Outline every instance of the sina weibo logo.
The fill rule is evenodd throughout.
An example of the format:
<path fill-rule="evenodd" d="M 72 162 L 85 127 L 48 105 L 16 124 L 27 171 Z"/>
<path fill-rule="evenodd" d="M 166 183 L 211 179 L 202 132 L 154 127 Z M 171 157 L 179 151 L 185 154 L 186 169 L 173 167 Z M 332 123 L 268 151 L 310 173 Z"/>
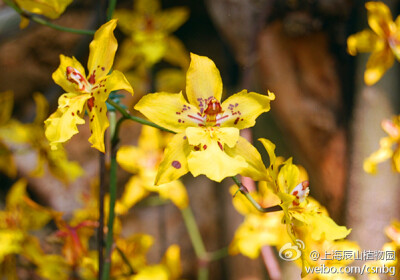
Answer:
<path fill-rule="evenodd" d="M 297 238 L 296 243 L 294 246 L 292 243 L 287 243 L 284 245 L 282 247 L 279 252 L 279 255 L 282 260 L 289 261 L 294 261 L 300 258 L 301 256 L 301 250 L 305 249 L 305 245 L 303 241 L 298 239 Z"/>

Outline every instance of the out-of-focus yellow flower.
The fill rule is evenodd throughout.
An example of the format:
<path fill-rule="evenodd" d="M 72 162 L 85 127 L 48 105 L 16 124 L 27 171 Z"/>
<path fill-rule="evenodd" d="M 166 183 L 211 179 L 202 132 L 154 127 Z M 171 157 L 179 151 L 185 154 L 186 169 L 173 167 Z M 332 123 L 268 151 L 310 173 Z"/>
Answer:
<path fill-rule="evenodd" d="M 156 0 L 136 0 L 133 11 L 123 10 L 115 10 L 114 17 L 119 19 L 119 27 L 129 38 L 122 43 L 121 53 L 116 63 L 116 68 L 122 71 L 126 70 L 139 63 L 143 63 L 149 67 L 153 65 L 162 59 L 164 59 L 172 64 L 187 68 L 188 61 L 188 57 L 187 53 L 179 40 L 170 34 L 173 32 L 187 20 L 189 13 L 187 9 L 183 7 L 177 7 L 164 10 L 161 10 L 160 1 Z"/>
<path fill-rule="evenodd" d="M 149 265 L 138 271 L 138 273 L 131 278 L 133 280 L 147 280 L 151 279 L 168 280 L 179 280 L 182 273 L 182 270 L 180 260 L 180 248 L 176 245 L 171 245 L 167 250 L 160 265 Z"/>
<path fill-rule="evenodd" d="M 381 124 L 382 129 L 389 135 L 387 137 L 381 138 L 380 143 L 380 148 L 369 156 L 364 162 L 363 167 L 366 172 L 373 174 L 377 174 L 377 164 L 385 161 L 391 158 L 392 166 L 393 170 L 400 173 L 400 150 L 399 146 L 400 142 L 400 116 L 396 116 L 391 120 L 383 120 Z M 393 145 L 396 145 L 396 147 L 393 151 Z"/>
<path fill-rule="evenodd" d="M 36 104 L 36 116 L 33 122 L 24 124 L 16 120 L 11 118 L 11 114 L 13 106 L 13 93 L 9 91 L 0 94 L 0 170 L 12 177 L 16 175 L 16 169 L 13 157 L 13 154 L 23 153 L 31 149 L 37 153 L 37 159 L 36 168 L 29 174 L 32 176 L 43 176 L 46 164 L 51 173 L 57 178 L 67 184 L 82 175 L 83 171 L 78 163 L 68 161 L 67 156 L 63 148 L 56 151 L 52 151 L 46 138 L 44 132 L 43 121 L 48 115 L 48 105 L 47 101 L 43 95 L 39 93 L 34 93 L 33 97 Z"/>
<path fill-rule="evenodd" d="M 236 231 L 233 239 L 229 247 L 229 253 L 233 255 L 240 253 L 250 258 L 254 259 L 258 257 L 262 247 L 266 245 L 275 246 L 286 243 L 290 241 L 286 233 L 286 228 L 281 222 L 284 213 L 280 212 L 262 213 L 255 209 L 253 205 L 242 195 L 239 195 L 233 199 L 233 204 L 238 212 L 245 216 L 245 220 Z M 265 182 L 260 182 L 258 186 L 258 191 L 250 192 L 253 198 L 263 207 L 267 207 L 276 205 L 280 203 L 279 199 L 267 186 Z M 231 193 L 234 194 L 237 190 L 237 186 L 231 186 Z"/>
<path fill-rule="evenodd" d="M 164 184 L 158 186 L 154 186 L 154 182 L 156 177 L 157 171 L 162 158 L 163 150 L 167 144 L 170 137 L 165 136 L 157 129 L 147 126 L 143 126 L 139 142 L 137 147 L 131 146 L 122 146 L 117 153 L 117 161 L 123 169 L 136 175 L 132 176 L 126 185 L 124 192 L 117 206 L 116 213 L 124 213 L 130 208 L 142 199 L 150 194 L 150 192 L 157 192 L 164 199 L 170 199 L 178 207 L 181 209 L 188 207 L 188 196 L 185 187 L 181 182 L 177 180 Z"/>
<path fill-rule="evenodd" d="M 160 264 L 156 264 L 152 265 L 147 263 L 146 254 L 154 242 L 153 237 L 145 234 L 135 234 L 125 239 L 119 236 L 115 238 L 115 248 L 112 252 L 111 278 L 119 280 L 131 279 L 140 280 L 154 279 L 179 280 L 182 273 L 180 258 L 180 248 L 176 245 L 171 245 L 167 250 Z M 98 269 L 97 251 L 91 251 L 89 255 L 83 259 L 80 268 L 80 276 L 84 279 L 97 279 Z M 129 267 L 127 264 L 129 261 Z"/>
<path fill-rule="evenodd" d="M 41 1 L 35 0 L 14 0 L 20 8 L 29 12 L 37 14 L 43 15 L 51 19 L 55 19 L 59 17 L 64 11 L 68 5 L 73 1 L 71 0 L 39 0 Z"/>
<path fill-rule="evenodd" d="M 68 223 L 62 219 L 61 215 L 56 215 L 55 218 L 56 223 L 59 230 L 57 231 L 56 236 L 63 239 L 63 247 L 62 252 L 67 262 L 71 267 L 75 267 L 79 265 L 82 260 L 88 253 L 88 243 L 90 238 L 94 233 L 94 228 L 98 227 L 98 222 L 91 220 L 86 220 L 79 223 L 75 224 Z"/>
<path fill-rule="evenodd" d="M 20 8 L 31 13 L 43 15 L 51 19 L 55 19 L 59 17 L 65 10 L 68 5 L 73 1 L 71 0 L 39 0 L 41 1 L 35 0 L 14 0 L 19 7 Z M 21 16 L 20 28 L 25 28 L 29 23 L 28 17 Z"/>
<path fill-rule="evenodd" d="M 164 69 L 157 72 L 155 79 L 155 86 L 157 91 L 162 92 L 160 91 L 171 92 L 177 92 L 185 86 L 185 72 L 180 69 L 170 68 L 168 69 Z"/>
<path fill-rule="evenodd" d="M 70 274 L 72 271 L 71 266 L 67 262 L 64 256 L 53 254 L 46 254 L 40 246 L 39 240 L 35 237 L 30 236 L 29 239 L 25 240 L 23 253 L 26 258 L 32 263 L 36 266 L 35 271 L 41 278 L 51 280 L 55 279 L 66 280 L 70 279 Z"/>
<path fill-rule="evenodd" d="M 156 185 L 173 181 L 190 171 L 195 176 L 203 174 L 212 180 L 219 182 L 226 177 L 240 174 L 251 177 L 256 180 L 262 178 L 265 170 L 261 157 L 257 151 L 249 142 L 239 135 L 240 130 L 255 125 L 255 120 L 261 113 L 269 111 L 271 102 L 275 97 L 273 93 L 264 95 L 244 90 L 230 97 L 221 104 L 222 84 L 220 74 L 213 61 L 208 58 L 191 54 L 191 63 L 186 76 L 186 94 L 189 102 L 186 101 L 182 93 L 167 93 L 163 92 L 145 95 L 134 108 L 142 113 L 152 121 L 176 133 L 165 150 L 164 158 L 160 165 L 156 180 Z"/>
<path fill-rule="evenodd" d="M 0 133 L 0 171 L 4 173 L 10 177 L 15 177 L 17 172 L 17 171 L 12 151 L 8 147 L 4 142 L 5 140 L 4 133 Z M 17 128 L 17 126 L 10 125 L 11 117 L 13 107 L 14 99 L 12 91 L 1 92 L 0 97 L 0 130 L 5 127 L 9 128 L 13 127 Z"/>
<path fill-rule="evenodd" d="M 24 179 L 19 179 L 12 187 L 8 193 L 6 199 L 6 209 L 0 212 L 0 263 L 7 255 L 14 254 L 18 254 L 23 253 L 26 240 L 30 239 L 29 231 L 39 229 L 46 225 L 51 219 L 53 214 L 51 210 L 45 208 L 37 204 L 28 197 L 26 191 L 27 181 Z"/>
<path fill-rule="evenodd" d="M 364 80 L 367 85 L 374 85 L 394 63 L 394 58 L 400 61 L 400 19 L 398 16 L 394 22 L 389 8 L 382 2 L 367 2 L 365 6 L 368 12 L 368 22 L 371 29 L 367 29 L 350 36 L 347 41 L 348 51 L 351 55 L 355 55 L 359 52 L 371 52 L 371 55 L 367 63 L 366 70 L 364 74 Z"/>
<path fill-rule="evenodd" d="M 93 40 L 90 45 L 90 51 L 88 63 L 89 72 L 87 78 L 85 76 L 85 71 L 81 64 L 74 57 L 70 58 L 62 55 L 60 57 L 61 62 L 59 67 L 53 74 L 53 80 L 67 92 L 60 97 L 58 110 L 54 113 L 45 121 L 46 129 L 46 137 L 49 139 L 52 149 L 56 149 L 63 143 L 69 140 L 74 134 L 78 133 L 77 125 L 85 123 L 83 118 L 85 111 L 89 114 L 90 122 L 91 136 L 89 140 L 93 147 L 102 152 L 105 152 L 104 141 L 104 134 L 109 124 L 107 113 L 106 101 L 111 91 L 118 90 L 125 90 L 133 94 L 133 90 L 123 74 L 118 71 L 114 71 L 109 75 L 111 69 L 117 47 L 117 41 L 113 34 L 117 21 L 111 20 L 99 28 L 96 32 Z"/>
<path fill-rule="evenodd" d="M 147 262 L 146 255 L 153 244 L 154 240 L 152 236 L 145 234 L 134 234 L 126 238 L 122 238 L 121 236 L 115 236 L 115 245 L 111 257 L 111 271 L 110 273 L 111 279 L 116 279 L 120 280 L 131 279 L 133 273 L 136 274 L 147 266 Z M 88 255 L 84 257 L 80 266 L 80 276 L 84 279 L 96 279 L 98 276 L 98 251 L 90 251 Z M 128 261 L 130 266 L 127 265 L 126 261 Z M 125 258 L 122 257 L 122 253 Z"/>

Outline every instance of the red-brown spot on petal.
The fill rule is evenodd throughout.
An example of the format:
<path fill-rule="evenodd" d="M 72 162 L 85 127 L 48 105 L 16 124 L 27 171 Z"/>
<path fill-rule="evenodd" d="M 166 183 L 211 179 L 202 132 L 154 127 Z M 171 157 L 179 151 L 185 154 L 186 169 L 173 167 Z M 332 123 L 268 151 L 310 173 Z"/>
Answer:
<path fill-rule="evenodd" d="M 75 115 L 73 111 L 72 113 L 71 113 L 73 117 Z"/>
<path fill-rule="evenodd" d="M 87 100 L 87 105 L 89 109 L 89 111 L 92 111 L 92 109 L 94 105 L 94 97 L 91 97 L 91 98 Z"/>
<path fill-rule="evenodd" d="M 295 196 L 297 196 L 298 192 L 299 191 L 294 191 L 292 194 Z"/>
<path fill-rule="evenodd" d="M 223 146 L 218 140 L 218 143 L 217 141 L 218 145 L 222 152 L 223 150 Z"/>
<path fill-rule="evenodd" d="M 88 80 L 90 84 L 94 84 L 95 82 L 95 72 L 93 72 L 93 75 L 92 73 Z"/>
<path fill-rule="evenodd" d="M 171 165 L 175 168 L 178 169 L 182 168 L 181 167 L 181 163 L 178 161 L 173 161 Z"/>
<path fill-rule="evenodd" d="M 207 149 L 207 145 L 203 145 L 203 150 L 206 150 Z"/>
<path fill-rule="evenodd" d="M 240 119 L 239 117 L 235 119 L 234 124 L 235 126 L 237 124 Z"/>

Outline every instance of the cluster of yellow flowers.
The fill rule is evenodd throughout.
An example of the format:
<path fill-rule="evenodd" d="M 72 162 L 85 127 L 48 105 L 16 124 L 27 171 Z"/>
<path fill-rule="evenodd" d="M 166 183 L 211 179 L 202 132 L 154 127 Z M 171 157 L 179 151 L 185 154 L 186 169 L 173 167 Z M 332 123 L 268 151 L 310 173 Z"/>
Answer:
<path fill-rule="evenodd" d="M 47 104 L 43 96 L 35 94 L 38 114 L 33 124 L 22 124 L 11 118 L 13 99 L 11 91 L 0 95 L 0 171 L 10 176 L 17 176 L 13 155 L 18 146 L 28 144 L 37 151 L 39 164 L 34 174 L 43 174 L 43 163 L 47 162 L 51 172 L 62 180 L 73 180 L 83 172 L 76 163 L 67 161 L 62 145 L 79 132 L 78 126 L 85 123 L 84 115 L 88 114 L 91 135 L 88 141 L 100 152 L 105 152 L 104 136 L 109 124 L 107 102 L 112 91 L 124 91 L 134 95 L 131 83 L 146 92 L 146 85 L 142 85 L 153 65 L 163 59 L 180 68 L 163 72 L 157 79 L 159 92 L 146 94 L 133 107 L 155 124 L 174 133 L 173 137 L 164 135 L 157 129 L 144 126 L 137 146 L 121 146 L 116 155 L 116 160 L 122 168 L 133 174 L 116 204 L 115 245 L 112 255 L 111 278 L 116 279 L 177 279 L 181 278 L 180 250 L 177 245 L 170 245 L 159 265 L 147 265 L 146 253 L 154 241 L 150 235 L 136 234 L 124 239 L 121 234 L 121 222 L 118 217 L 127 213 L 130 208 L 154 191 L 164 200 L 171 200 L 182 212 L 189 207 L 189 199 L 180 177 L 190 172 L 193 176 L 204 175 L 216 182 L 240 174 L 258 182 L 258 188 L 249 194 L 264 210 L 275 206 L 279 211 L 268 213 L 259 212 L 244 196 L 234 196 L 233 203 L 238 212 L 246 216 L 229 247 L 229 254 L 242 254 L 251 258 L 258 257 L 262 248 L 267 245 L 282 248 L 289 243 L 295 244 L 302 240 L 298 261 L 305 279 L 317 279 L 312 275 L 307 275 L 306 267 L 315 267 L 322 264 L 309 258 L 311 251 L 322 251 L 334 248 L 358 249 L 358 244 L 343 239 L 351 232 L 346 227 L 337 225 L 329 216 L 325 208 L 309 196 L 308 176 L 302 168 L 275 154 L 275 145 L 267 139 L 260 139 L 269 157 L 269 167 L 264 165 L 261 155 L 253 145 L 240 135 L 240 130 L 254 126 L 259 115 L 270 110 L 270 104 L 275 98 L 274 93 L 260 94 L 243 90 L 221 102 L 223 87 L 219 71 L 211 59 L 194 54 L 189 55 L 179 40 L 171 35 L 188 17 L 188 12 L 184 7 L 161 11 L 159 1 L 135 1 L 134 11 L 119 10 L 114 18 L 97 29 L 91 44 L 86 74 L 84 67 L 76 59 L 60 55 L 60 65 L 53 74 L 53 80 L 66 91 L 58 100 L 58 109 L 47 118 Z M 38 205 L 29 198 L 26 192 L 27 182 L 23 179 L 15 183 L 7 197 L 5 210 L 0 212 L 0 252 L 1 272 L 6 271 L 9 277 L 17 272 L 2 268 L 14 262 L 16 255 L 21 255 L 35 265 L 37 274 L 45 279 L 67 279 L 72 274 L 87 279 L 94 279 L 98 273 L 97 251 L 89 249 L 89 241 L 98 225 L 96 183 L 92 188 L 92 193 L 83 198 L 83 208 L 77 210 L 69 221 L 64 220 L 62 214 Z M 373 52 L 367 66 L 364 79 L 368 85 L 376 83 L 393 63 L 394 57 L 398 58 L 398 26 L 400 20 L 393 21 L 388 8 L 380 2 L 370 2 L 366 4 L 369 15 L 369 24 L 373 31 L 365 30 L 348 38 L 348 49 L 350 54 L 367 51 Z M 400 122 L 397 116 L 393 121 L 383 121 L 382 126 L 389 136 L 381 140 L 381 148 L 367 159 L 363 167 L 369 172 L 375 172 L 377 163 L 392 157 L 396 171 L 400 171 L 398 149 L 392 152 L 392 145 L 400 142 Z M 71 1 L 20 1 L 15 2 L 23 10 L 53 18 L 57 18 Z M 44 227 L 52 219 L 59 230 L 52 237 L 63 242 L 61 254 L 45 254 L 39 241 L 30 231 Z M 114 66 L 114 59 L 118 45 L 114 33 L 117 23 L 128 38 L 123 44 Z M 327 275 L 325 279 L 354 279 L 350 276 Z M 184 92 L 168 93 L 177 88 L 182 89 L 181 84 L 186 84 Z M 326 266 L 339 266 L 346 263 L 325 262 Z M 398 233 L 391 246 L 399 248 Z M 388 232 L 398 232 L 398 225 L 393 225 Z M 238 189 L 234 186 L 231 191 L 233 195 Z"/>

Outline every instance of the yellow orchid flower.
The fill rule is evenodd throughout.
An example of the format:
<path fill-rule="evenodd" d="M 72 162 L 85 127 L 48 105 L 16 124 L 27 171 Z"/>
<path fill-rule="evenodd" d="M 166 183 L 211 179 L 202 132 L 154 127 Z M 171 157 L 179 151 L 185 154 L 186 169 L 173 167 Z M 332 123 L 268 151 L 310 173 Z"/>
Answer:
<path fill-rule="evenodd" d="M 178 7 L 162 10 L 161 9 L 159 0 L 136 0 L 133 11 L 123 10 L 115 10 L 114 17 L 119 19 L 119 27 L 129 38 L 122 44 L 120 57 L 117 61 L 116 66 L 117 69 L 125 70 L 138 63 L 143 62 L 149 67 L 155 64 L 163 58 L 172 64 L 184 67 L 188 60 L 186 52 L 183 48 L 176 48 L 177 44 L 181 45 L 180 40 L 170 35 L 173 32 L 187 20 L 189 13 L 187 9 L 183 7 Z"/>
<path fill-rule="evenodd" d="M 262 248 L 267 245 L 274 246 L 286 243 L 290 241 L 286 233 L 285 227 L 281 222 L 283 216 L 282 212 L 263 213 L 258 211 L 254 207 L 244 196 L 239 195 L 234 197 L 233 204 L 236 210 L 240 213 L 245 216 L 245 219 L 236 231 L 233 239 L 229 247 L 229 254 L 234 255 L 240 253 L 250 258 L 254 259 L 258 257 Z M 255 200 L 263 207 L 273 206 L 280 203 L 279 199 L 267 186 L 265 182 L 260 182 L 258 186 L 258 190 L 250 193 Z M 230 190 L 232 195 L 237 191 L 237 186 L 232 186 Z"/>
<path fill-rule="evenodd" d="M 108 74 L 111 69 L 117 47 L 117 42 L 114 36 L 113 32 L 117 24 L 117 20 L 111 20 L 99 28 L 96 32 L 93 40 L 90 45 L 90 51 L 88 63 L 89 72 L 87 77 L 85 77 L 85 71 L 81 64 L 73 57 L 60 56 L 61 63 L 57 70 L 53 73 L 53 80 L 67 92 L 60 97 L 58 110 L 54 113 L 45 121 L 46 129 L 46 137 L 49 139 L 52 150 L 57 149 L 60 144 L 69 140 L 74 134 L 78 133 L 77 125 L 85 123 L 83 118 L 85 111 L 89 114 L 91 134 L 89 141 L 93 147 L 102 152 L 105 152 L 104 141 L 104 134 L 109 124 L 107 116 L 107 108 L 105 103 L 109 96 L 110 92 L 117 90 L 125 90 L 133 94 L 132 88 L 122 73 L 118 71 L 114 71 L 110 74 Z"/>
<path fill-rule="evenodd" d="M 368 22 L 371 29 L 367 29 L 350 36 L 347 41 L 349 55 L 355 55 L 359 52 L 370 52 L 372 53 L 367 63 L 366 70 L 364 74 L 364 80 L 367 85 L 374 85 L 394 63 L 394 58 L 400 61 L 400 17 L 397 17 L 394 23 L 389 9 L 383 2 L 367 2 L 365 6 L 368 12 Z"/>
<path fill-rule="evenodd" d="M 312 240 L 318 241 L 323 240 L 333 241 L 334 240 L 345 238 L 351 231 L 344 226 L 338 226 L 328 215 L 327 211 L 316 201 L 308 196 L 310 191 L 307 173 L 302 172 L 297 166 L 293 164 L 291 158 L 285 161 L 275 155 L 275 146 L 271 141 L 261 138 L 260 140 L 269 155 L 270 160 L 270 164 L 264 177 L 264 179 L 271 190 L 278 196 L 281 201 L 280 205 L 283 211 L 283 217 L 282 222 L 286 224 L 287 232 L 291 240 L 292 244 L 297 244 L 299 237 L 302 241 L 304 237 L 299 236 L 299 232 L 306 230 Z M 306 266 L 308 265 L 304 248 L 299 247 L 302 272 L 303 277 L 307 276 Z"/>
<path fill-rule="evenodd" d="M 400 116 L 396 116 L 391 120 L 383 120 L 381 124 L 382 129 L 389 135 L 387 137 L 381 138 L 380 143 L 380 148 L 369 156 L 364 162 L 363 167 L 366 172 L 373 174 L 377 174 L 377 164 L 385 161 L 391 158 L 392 166 L 393 170 L 400 173 L 400 150 L 399 146 L 400 142 Z M 396 146 L 395 150 L 392 149 L 395 144 Z"/>
<path fill-rule="evenodd" d="M 124 170 L 138 175 L 131 177 L 125 187 L 125 190 L 117 206 L 116 213 L 123 213 L 152 192 L 157 192 L 164 199 L 170 199 L 178 207 L 181 209 L 188 207 L 188 196 L 185 187 L 181 182 L 177 180 L 154 187 L 154 183 L 159 165 L 162 158 L 163 149 L 166 145 L 169 138 L 163 136 L 159 130 L 148 126 L 143 126 L 139 140 L 138 147 L 130 146 L 122 146 L 117 153 L 117 161 Z"/>
<path fill-rule="evenodd" d="M 156 177 L 156 185 L 163 184 L 175 180 L 190 171 L 194 176 L 203 174 L 212 180 L 219 182 L 226 177 L 240 174 L 257 179 L 262 178 L 264 169 L 259 153 L 249 142 L 239 135 L 240 130 L 255 125 L 255 119 L 262 113 L 270 110 L 270 101 L 276 97 L 270 91 L 267 96 L 244 90 L 230 97 L 221 104 L 222 84 L 220 74 L 213 61 L 206 57 L 191 54 L 191 62 L 186 77 L 186 92 L 188 103 L 181 93 L 167 93 L 163 92 L 145 95 L 134 107 L 152 121 L 177 133 L 172 139 L 166 149 Z"/>

